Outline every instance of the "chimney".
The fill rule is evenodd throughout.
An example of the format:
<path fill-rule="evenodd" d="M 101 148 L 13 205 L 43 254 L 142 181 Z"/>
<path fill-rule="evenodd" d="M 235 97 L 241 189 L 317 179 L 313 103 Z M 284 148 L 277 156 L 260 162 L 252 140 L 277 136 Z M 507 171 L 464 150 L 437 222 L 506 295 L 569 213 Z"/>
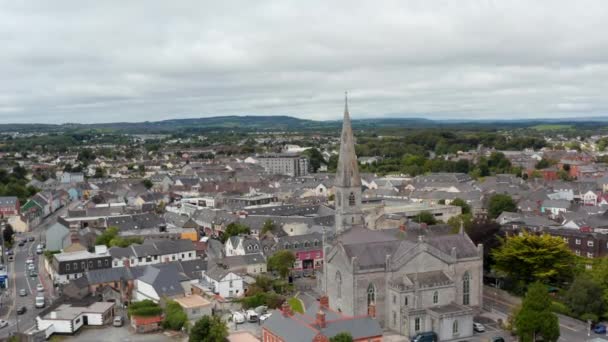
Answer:
<path fill-rule="evenodd" d="M 313 338 L 312 342 L 329 342 L 329 339 L 325 336 L 320 333 L 319 333 Z"/>
<path fill-rule="evenodd" d="M 282 313 L 284 317 L 288 317 L 291 316 L 291 309 L 289 303 L 286 301 L 282 304 L 281 309 Z"/>
<path fill-rule="evenodd" d="M 320 304 L 320 307 L 328 309 L 329 307 L 329 299 L 327 295 L 323 295 L 325 296 L 321 296 L 319 300 Z"/>
<path fill-rule="evenodd" d="M 320 328 L 318 329 L 322 329 L 326 328 L 326 317 L 325 313 L 321 310 L 318 311 L 316 315 L 316 325 Z"/>
<path fill-rule="evenodd" d="M 370 304 L 368 307 L 368 316 L 372 318 L 376 318 L 376 308 L 375 304 Z"/>

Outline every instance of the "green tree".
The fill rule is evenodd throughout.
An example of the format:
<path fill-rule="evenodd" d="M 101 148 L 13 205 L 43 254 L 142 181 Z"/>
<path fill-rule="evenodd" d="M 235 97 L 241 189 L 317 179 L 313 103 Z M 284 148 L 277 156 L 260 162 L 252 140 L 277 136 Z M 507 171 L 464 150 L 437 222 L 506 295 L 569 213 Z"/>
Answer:
<path fill-rule="evenodd" d="M 4 241 L 7 246 L 12 246 L 12 245 L 14 241 L 14 230 L 11 224 L 6 224 L 2 233 L 3 233 L 3 237 Z"/>
<path fill-rule="evenodd" d="M 544 169 L 550 166 L 551 164 L 548 159 L 543 158 L 535 164 L 535 169 L 539 170 L 540 169 Z"/>
<path fill-rule="evenodd" d="M 319 150 L 315 148 L 310 148 L 303 152 L 303 155 L 307 156 L 309 160 L 309 165 L 313 172 L 317 172 L 320 167 L 322 163 L 326 163 L 323 156 Z"/>
<path fill-rule="evenodd" d="M 451 226 L 453 232 L 457 232 L 460 228 L 462 224 L 467 232 L 468 232 L 470 228 L 473 224 L 473 219 L 472 214 L 468 213 L 469 214 L 463 214 L 456 216 L 451 217 L 447 222 L 447 224 Z"/>
<path fill-rule="evenodd" d="M 176 302 L 171 300 L 166 303 L 165 310 L 165 314 L 164 319 L 162 324 L 164 329 L 179 330 L 186 324 L 188 318 L 185 312 L 181 306 Z"/>
<path fill-rule="evenodd" d="M 449 205 L 460 206 L 462 210 L 462 214 L 470 214 L 471 212 L 471 206 L 464 200 L 459 198 L 455 198 Z"/>
<path fill-rule="evenodd" d="M 517 212 L 517 206 L 513 199 L 509 195 L 503 194 L 494 194 L 490 199 L 488 205 L 488 210 L 489 216 L 496 219 L 503 211 L 510 212 Z"/>
<path fill-rule="evenodd" d="M 204 316 L 195 323 L 194 327 L 190 330 L 189 342 L 224 342 L 228 335 L 228 329 L 226 325 L 219 317 L 215 316 Z"/>
<path fill-rule="evenodd" d="M 353 342 L 353 338 L 351 334 L 347 332 L 342 332 L 338 334 L 331 338 L 330 337 L 330 342 Z"/>
<path fill-rule="evenodd" d="M 145 187 L 145 188 L 149 190 L 150 189 L 152 188 L 154 184 L 153 183 L 150 179 L 144 179 L 142 182 L 142 183 Z"/>
<path fill-rule="evenodd" d="M 118 234 L 119 228 L 114 226 L 110 226 L 101 234 L 96 238 L 95 243 L 97 245 L 104 245 L 109 246 L 111 240 L 118 236 Z"/>
<path fill-rule="evenodd" d="M 437 223 L 435 216 L 431 213 L 427 211 L 422 211 L 417 215 L 415 216 L 414 221 L 418 223 L 425 223 L 428 225 L 432 225 Z"/>
<path fill-rule="evenodd" d="M 275 228 L 275 224 L 272 222 L 273 221 L 269 219 L 265 221 L 261 231 L 261 235 L 263 235 L 267 233 L 268 232 L 273 232 Z"/>
<path fill-rule="evenodd" d="M 94 176 L 92 177 L 97 178 L 104 178 L 106 174 L 105 175 L 105 170 L 101 167 L 97 167 L 95 170 Z"/>
<path fill-rule="evenodd" d="M 576 277 L 567 291 L 564 296 L 564 301 L 568 306 L 573 314 L 582 319 L 590 319 L 596 323 L 603 314 L 604 314 L 606 307 L 603 295 L 603 290 L 601 286 L 593 280 L 593 279 L 587 272 L 582 272 Z"/>
<path fill-rule="evenodd" d="M 288 250 L 280 250 L 269 257 L 267 261 L 267 265 L 269 270 L 278 272 L 282 278 L 286 278 L 288 275 L 296 259 L 294 253 Z"/>
<path fill-rule="evenodd" d="M 577 261 L 576 257 L 568 248 L 564 241 L 559 237 L 554 237 L 547 234 L 539 235 L 531 234 L 526 232 L 521 235 L 510 236 L 505 239 L 501 239 L 502 245 L 498 248 L 493 250 L 492 254 L 496 270 L 509 276 L 510 278 L 523 284 L 531 283 L 536 281 L 544 283 L 560 283 L 571 279 L 577 265 Z"/>
<path fill-rule="evenodd" d="M 148 317 L 161 315 L 163 311 L 161 307 L 157 304 L 151 300 L 147 299 L 145 300 L 131 303 L 128 308 L 128 312 L 129 316 L 135 316 Z"/>
<path fill-rule="evenodd" d="M 242 234 L 250 234 L 251 232 L 249 227 L 240 223 L 236 222 L 233 222 L 228 225 L 223 233 L 220 238 L 223 244 L 224 243 L 232 236 L 236 236 Z"/>
<path fill-rule="evenodd" d="M 516 332 L 521 342 L 534 342 L 541 336 L 543 341 L 549 342 L 553 342 L 557 341 L 560 335 L 558 318 L 551 310 L 551 299 L 548 293 L 546 286 L 537 282 L 530 285 L 522 304 L 521 309 L 515 317 L 515 322 Z"/>

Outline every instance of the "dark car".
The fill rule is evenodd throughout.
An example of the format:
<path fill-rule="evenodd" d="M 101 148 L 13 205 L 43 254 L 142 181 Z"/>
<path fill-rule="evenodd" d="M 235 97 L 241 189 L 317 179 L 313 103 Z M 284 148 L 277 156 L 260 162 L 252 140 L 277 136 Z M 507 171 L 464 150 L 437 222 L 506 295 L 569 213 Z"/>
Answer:
<path fill-rule="evenodd" d="M 30 236 L 28 239 L 28 241 L 31 241 L 29 242 L 34 241 L 35 241 L 35 237 L 34 236 Z"/>
<path fill-rule="evenodd" d="M 22 306 L 18 308 L 17 311 L 16 311 L 18 315 L 23 315 L 27 310 L 25 306 Z"/>
<path fill-rule="evenodd" d="M 24 240 L 20 240 L 18 244 L 18 246 L 23 247 L 25 245 L 26 241 Z"/>
<path fill-rule="evenodd" d="M 414 342 L 434 342 L 439 341 L 435 332 L 424 332 L 416 335 L 411 341 Z"/>
<path fill-rule="evenodd" d="M 605 334 L 606 332 L 606 325 L 602 324 L 598 324 L 594 327 L 593 331 L 597 334 Z"/>
<path fill-rule="evenodd" d="M 6 255 L 7 255 L 11 256 L 9 255 L 14 255 L 14 254 L 13 250 L 9 249 L 6 251 Z"/>
<path fill-rule="evenodd" d="M 491 341 L 492 342 L 505 342 L 504 338 L 499 336 L 496 336 L 492 338 Z"/>

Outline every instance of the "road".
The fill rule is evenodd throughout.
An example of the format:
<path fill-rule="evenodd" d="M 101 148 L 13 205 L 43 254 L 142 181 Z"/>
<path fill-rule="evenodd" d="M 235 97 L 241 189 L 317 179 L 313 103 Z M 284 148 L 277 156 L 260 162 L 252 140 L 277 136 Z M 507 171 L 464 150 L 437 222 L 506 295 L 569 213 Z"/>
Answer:
<path fill-rule="evenodd" d="M 47 217 L 37 226 L 27 233 L 20 233 L 15 236 L 14 257 L 14 262 L 7 262 L 7 268 L 9 276 L 9 286 L 4 292 L 12 297 L 15 301 L 6 314 L 2 319 L 7 320 L 10 325 L 0 330 L 0 340 L 6 337 L 11 333 L 18 331 L 22 332 L 32 328 L 35 324 L 35 318 L 42 309 L 36 309 L 34 304 L 36 293 L 36 287 L 38 283 L 42 283 L 45 288 L 45 296 L 48 305 L 49 294 L 52 290 L 50 281 L 44 281 L 41 270 L 43 254 L 39 256 L 35 253 L 36 246 L 44 237 L 44 233 L 51 224 L 55 223 L 58 217 L 65 214 L 68 208 L 67 205 Z M 36 269 L 39 273 L 37 277 L 31 277 L 26 272 L 26 260 L 30 256 L 34 257 L 35 261 Z M 26 243 L 23 247 L 19 247 L 17 242 L 30 237 L 34 237 L 35 241 Z M 17 315 L 16 311 L 20 306 L 25 306 L 27 310 L 25 314 L 21 315 Z M 19 289 L 25 289 L 28 294 L 23 297 L 18 295 Z"/>

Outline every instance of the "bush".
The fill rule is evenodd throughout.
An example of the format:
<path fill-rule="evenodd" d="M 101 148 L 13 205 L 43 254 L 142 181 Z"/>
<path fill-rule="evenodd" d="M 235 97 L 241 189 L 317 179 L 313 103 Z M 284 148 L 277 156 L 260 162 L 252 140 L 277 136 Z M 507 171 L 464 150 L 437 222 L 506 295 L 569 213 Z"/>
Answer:
<path fill-rule="evenodd" d="M 551 306 L 551 311 L 553 311 L 553 312 L 565 315 L 569 315 L 571 314 L 569 309 L 568 308 L 564 303 L 557 301 L 552 301 Z"/>
<path fill-rule="evenodd" d="M 128 308 L 128 312 L 129 316 L 133 316 L 149 317 L 161 315 L 163 311 L 161 307 L 157 304 L 150 300 L 142 300 L 144 301 L 135 302 L 131 303 Z"/>
<path fill-rule="evenodd" d="M 165 310 L 165 317 L 162 324 L 164 329 L 179 330 L 186 324 L 187 320 L 187 316 L 183 309 L 177 302 L 173 301 L 168 301 Z"/>

